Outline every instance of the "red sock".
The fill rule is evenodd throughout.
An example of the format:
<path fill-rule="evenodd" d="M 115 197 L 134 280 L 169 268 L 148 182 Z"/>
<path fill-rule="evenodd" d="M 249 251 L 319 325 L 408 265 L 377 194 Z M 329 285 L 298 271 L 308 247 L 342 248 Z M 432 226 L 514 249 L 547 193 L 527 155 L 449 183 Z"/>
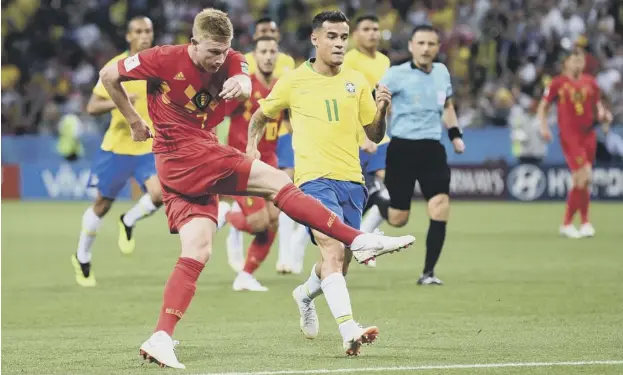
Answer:
<path fill-rule="evenodd" d="M 243 212 L 240 211 L 234 212 L 231 211 L 227 213 L 225 217 L 228 223 L 238 230 L 241 231 L 252 234 L 251 229 Z"/>
<path fill-rule="evenodd" d="M 165 286 L 164 292 L 163 303 L 155 332 L 163 330 L 172 337 L 176 325 L 182 317 L 189 305 L 195 293 L 197 280 L 205 265 L 198 261 L 191 258 L 179 257 L 177 263 Z"/>
<path fill-rule="evenodd" d="M 590 203 L 590 190 L 587 188 L 580 190 L 580 193 L 581 201 L 579 205 L 579 209 L 581 218 L 581 223 L 584 224 L 589 222 L 589 218 L 588 214 Z"/>
<path fill-rule="evenodd" d="M 582 198 L 581 194 L 582 194 L 580 190 L 574 187 L 568 194 L 566 204 L 566 208 L 563 223 L 564 226 L 569 225 L 572 223 L 575 213 L 580 207 L 581 202 Z"/>
<path fill-rule="evenodd" d="M 349 246 L 358 235 L 362 234 L 362 232 L 351 227 L 342 222 L 336 215 L 316 199 L 304 193 L 293 184 L 288 184 L 280 190 L 274 200 L 275 205 L 279 208 L 295 221 L 308 226 L 337 240 Z"/>
<path fill-rule="evenodd" d="M 266 231 L 256 234 L 254 239 L 249 247 L 245 264 L 243 270 L 248 273 L 251 274 L 260 266 L 267 256 L 276 236 L 275 232 L 268 229 Z"/>

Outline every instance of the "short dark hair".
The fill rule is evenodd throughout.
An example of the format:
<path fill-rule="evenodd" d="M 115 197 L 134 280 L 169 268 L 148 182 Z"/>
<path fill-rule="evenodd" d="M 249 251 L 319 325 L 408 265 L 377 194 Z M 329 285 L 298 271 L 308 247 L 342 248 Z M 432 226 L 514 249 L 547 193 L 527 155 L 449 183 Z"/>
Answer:
<path fill-rule="evenodd" d="M 365 21 L 369 21 L 377 23 L 379 23 L 379 18 L 375 15 L 371 14 L 367 14 L 359 17 L 355 20 L 355 27 L 357 27 L 361 22 Z"/>
<path fill-rule="evenodd" d="M 436 33 L 439 38 L 439 31 L 432 26 L 431 25 L 423 24 L 424 25 L 419 25 L 414 28 L 411 34 L 411 38 L 418 32 L 432 32 Z"/>
<path fill-rule="evenodd" d="M 322 27 L 324 22 L 337 23 L 346 22 L 347 24 L 349 20 L 345 14 L 338 10 L 334 11 L 324 11 L 315 15 L 312 21 L 312 30 L 316 30 Z"/>
<path fill-rule="evenodd" d="M 255 26 L 256 26 L 260 24 L 276 22 L 270 17 L 266 16 L 261 18 L 260 17 L 257 21 L 256 19 Z"/>
<path fill-rule="evenodd" d="M 131 31 L 130 26 L 132 22 L 136 21 L 145 20 L 149 20 L 151 23 L 151 19 L 149 17 L 142 15 L 135 15 L 137 16 L 133 16 L 128 22 L 126 26 L 126 32 L 128 33 Z"/>
<path fill-rule="evenodd" d="M 254 51 L 259 43 L 259 42 L 266 41 L 271 41 L 278 42 L 277 39 L 271 36 L 261 36 L 254 40 Z"/>

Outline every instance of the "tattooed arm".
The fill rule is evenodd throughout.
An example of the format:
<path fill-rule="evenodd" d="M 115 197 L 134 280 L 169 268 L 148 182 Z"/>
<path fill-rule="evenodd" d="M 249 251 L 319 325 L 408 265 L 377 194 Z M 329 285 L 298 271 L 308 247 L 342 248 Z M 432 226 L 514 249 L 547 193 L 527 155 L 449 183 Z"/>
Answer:
<path fill-rule="evenodd" d="M 257 148 L 260 141 L 264 134 L 265 130 L 267 124 L 271 119 L 262 112 L 261 108 L 257 110 L 252 116 L 249 123 L 248 134 L 248 141 L 246 151 L 247 155 L 251 156 L 252 158 L 259 159 L 260 157 L 260 153 Z"/>
<path fill-rule="evenodd" d="M 372 141 L 377 144 L 381 142 L 385 135 L 386 131 L 386 108 L 381 109 L 379 108 L 376 113 L 373 121 L 368 125 L 364 127 L 365 132 L 368 138 Z"/>
<path fill-rule="evenodd" d="M 385 136 L 386 130 L 386 120 L 387 110 L 391 102 L 391 93 L 387 87 L 379 84 L 376 88 L 375 96 L 376 112 L 373 121 L 364 127 L 367 137 L 372 141 L 378 144 L 382 141 Z M 367 105 L 371 109 L 374 103 L 374 101 Z M 370 94 L 366 93 L 363 95 L 367 96 Z"/>

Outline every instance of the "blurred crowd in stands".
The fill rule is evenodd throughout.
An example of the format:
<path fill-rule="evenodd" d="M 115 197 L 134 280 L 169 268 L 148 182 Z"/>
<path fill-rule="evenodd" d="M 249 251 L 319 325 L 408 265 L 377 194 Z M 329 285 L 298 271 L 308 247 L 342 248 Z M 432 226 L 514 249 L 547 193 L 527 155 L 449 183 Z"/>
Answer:
<path fill-rule="evenodd" d="M 352 19 L 365 13 L 379 16 L 383 42 L 381 48 L 396 65 L 410 58 L 406 46 L 414 25 L 431 24 L 441 32 L 442 45 L 439 60 L 447 65 L 453 77 L 457 109 L 461 127 L 508 126 L 521 128 L 531 121 L 543 88 L 559 70 L 560 40 L 566 38 L 585 47 L 588 53 L 586 71 L 595 76 L 615 117 L 615 123 L 623 124 L 623 1 L 616 0 L 257 0 L 10 0 L 2 2 L 2 134 L 54 133 L 63 115 L 78 116 L 85 132 L 100 132 L 106 120 L 90 118 L 83 110 L 103 64 L 125 48 L 125 23 L 135 15 L 148 15 L 154 22 L 156 44 L 174 44 L 188 42 L 193 16 L 204 7 L 216 7 L 228 12 L 235 26 L 234 48 L 247 52 L 250 48 L 255 19 L 269 15 L 279 24 L 281 32 L 281 48 L 300 62 L 313 55 L 309 41 L 310 21 L 318 11 L 340 8 Z"/>

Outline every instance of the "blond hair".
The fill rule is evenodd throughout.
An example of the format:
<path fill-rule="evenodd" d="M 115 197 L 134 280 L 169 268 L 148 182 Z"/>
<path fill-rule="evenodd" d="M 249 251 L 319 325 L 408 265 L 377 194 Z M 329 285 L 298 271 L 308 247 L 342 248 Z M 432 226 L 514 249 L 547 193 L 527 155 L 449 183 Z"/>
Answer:
<path fill-rule="evenodd" d="M 230 41 L 233 37 L 233 26 L 227 14 L 219 10 L 212 8 L 206 8 L 196 15 L 193 24 L 192 32 L 193 36 L 198 42 L 206 39 L 210 39 L 218 41 Z"/>

